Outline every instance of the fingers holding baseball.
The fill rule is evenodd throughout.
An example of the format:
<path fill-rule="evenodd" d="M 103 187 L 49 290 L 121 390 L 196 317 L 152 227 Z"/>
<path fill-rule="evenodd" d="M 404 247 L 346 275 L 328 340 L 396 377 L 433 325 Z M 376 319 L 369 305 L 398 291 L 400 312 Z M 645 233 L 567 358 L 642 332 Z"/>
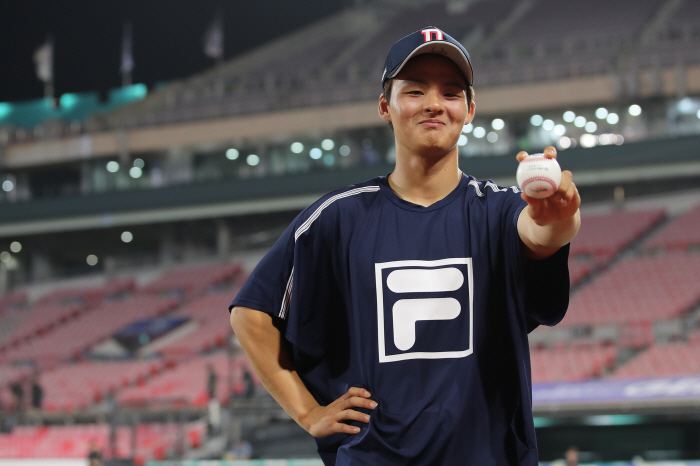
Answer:
<path fill-rule="evenodd" d="M 570 171 L 566 170 L 562 172 L 561 182 L 559 188 L 551 196 L 544 198 L 533 198 L 528 196 L 523 192 L 520 196 L 530 205 L 529 212 L 531 218 L 541 225 L 545 225 L 569 218 L 575 215 L 580 206 L 581 202 L 580 196 Z"/>
<path fill-rule="evenodd" d="M 544 149 L 543 153 L 546 158 L 556 159 L 557 157 L 557 153 L 556 148 L 552 146 L 549 146 Z"/>
<path fill-rule="evenodd" d="M 557 153 L 556 148 L 552 146 L 549 146 L 544 149 L 543 153 L 546 158 L 557 159 Z M 518 162 L 522 162 L 529 154 L 525 151 L 521 151 L 516 154 L 516 158 Z"/>
<path fill-rule="evenodd" d="M 341 397 L 326 406 L 319 406 L 309 413 L 307 423 L 309 427 L 307 429 L 312 436 L 320 438 L 338 433 L 355 434 L 360 433 L 360 428 L 346 423 L 348 421 L 353 421 L 369 423 L 369 415 L 352 408 L 357 408 L 371 410 L 377 406 L 377 403 L 369 399 L 371 395 L 368 391 L 357 387 L 352 387 Z"/>
<path fill-rule="evenodd" d="M 580 196 L 577 188 L 573 180 L 572 172 L 566 170 L 562 172 L 562 181 L 559 188 L 555 194 L 562 207 L 564 210 L 563 215 L 571 214 L 572 215 L 579 209 L 581 202 Z"/>

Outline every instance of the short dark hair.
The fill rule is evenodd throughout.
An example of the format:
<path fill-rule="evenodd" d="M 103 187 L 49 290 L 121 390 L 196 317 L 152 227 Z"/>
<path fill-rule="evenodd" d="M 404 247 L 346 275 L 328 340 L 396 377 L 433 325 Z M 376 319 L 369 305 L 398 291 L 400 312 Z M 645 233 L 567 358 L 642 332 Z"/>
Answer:
<path fill-rule="evenodd" d="M 387 78 L 383 85 L 383 94 L 387 102 L 390 103 L 391 94 L 393 82 L 394 78 Z M 471 102 L 473 101 L 475 93 L 473 86 L 468 85 L 466 95 L 467 93 L 467 97 L 468 107 L 471 106 Z M 389 126 L 393 132 L 393 126 L 391 122 L 389 122 Z"/>

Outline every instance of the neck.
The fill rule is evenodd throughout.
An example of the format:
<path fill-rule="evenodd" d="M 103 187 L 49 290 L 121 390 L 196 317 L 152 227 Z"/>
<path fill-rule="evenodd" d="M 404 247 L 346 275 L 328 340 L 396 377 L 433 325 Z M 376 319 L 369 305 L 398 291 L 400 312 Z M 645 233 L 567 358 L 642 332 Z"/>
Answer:
<path fill-rule="evenodd" d="M 400 151 L 397 146 L 396 163 L 395 171 L 388 178 L 389 186 L 398 196 L 407 201 L 426 207 L 444 198 L 458 186 L 461 179 L 462 173 L 458 165 L 458 152 L 456 147 L 443 156 L 429 157 Z"/>

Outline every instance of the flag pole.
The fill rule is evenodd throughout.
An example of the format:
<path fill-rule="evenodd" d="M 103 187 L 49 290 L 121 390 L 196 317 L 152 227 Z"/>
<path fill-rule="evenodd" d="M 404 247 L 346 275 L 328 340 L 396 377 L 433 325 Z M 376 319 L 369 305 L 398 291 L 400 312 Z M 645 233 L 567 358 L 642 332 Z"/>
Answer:
<path fill-rule="evenodd" d="M 131 21 L 126 21 L 123 26 L 122 50 L 121 59 L 122 86 L 125 87 L 132 85 L 132 72 L 134 64 L 132 49 L 133 44 L 132 39 L 132 26 Z"/>

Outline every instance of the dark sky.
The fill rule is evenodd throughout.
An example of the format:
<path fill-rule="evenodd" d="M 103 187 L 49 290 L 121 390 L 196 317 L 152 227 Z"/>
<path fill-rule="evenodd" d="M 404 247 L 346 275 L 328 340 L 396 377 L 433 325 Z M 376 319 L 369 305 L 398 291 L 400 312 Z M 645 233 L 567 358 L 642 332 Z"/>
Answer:
<path fill-rule="evenodd" d="M 225 57 L 230 58 L 352 5 L 350 0 L 72 0 L 1 0 L 0 5 L 0 103 L 40 98 L 43 94 L 43 83 L 36 78 L 33 54 L 50 33 L 54 39 L 54 83 L 56 96 L 66 92 L 103 91 L 121 85 L 120 64 L 123 22 L 130 19 L 133 25 L 133 53 L 135 64 L 132 81 L 152 85 L 157 82 L 182 78 L 206 69 L 215 63 L 203 53 L 202 38 L 217 11 L 222 11 L 224 18 Z"/>

